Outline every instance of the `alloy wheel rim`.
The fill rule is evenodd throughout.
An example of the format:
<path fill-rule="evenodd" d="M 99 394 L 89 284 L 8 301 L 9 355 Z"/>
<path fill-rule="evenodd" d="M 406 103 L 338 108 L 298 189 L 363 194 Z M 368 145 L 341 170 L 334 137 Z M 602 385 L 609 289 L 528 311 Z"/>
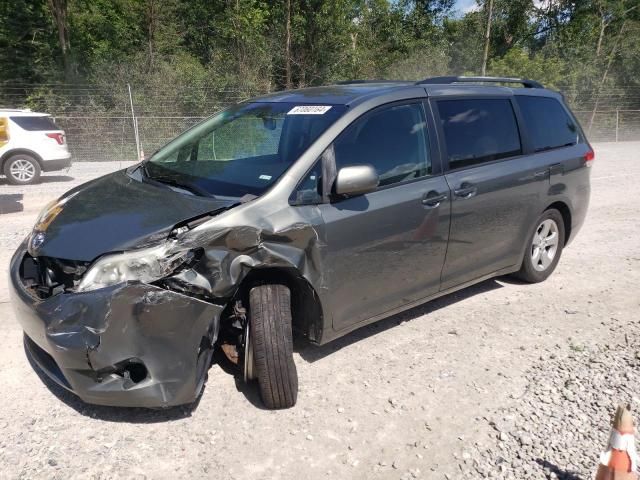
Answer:
<path fill-rule="evenodd" d="M 248 319 L 245 329 L 244 356 L 244 366 L 243 371 L 244 381 L 248 382 L 256 378 L 255 373 L 255 363 L 254 359 L 252 341 L 250 331 L 250 325 Z"/>
<path fill-rule="evenodd" d="M 10 172 L 11 176 L 21 182 L 26 182 L 32 179 L 35 175 L 35 169 L 34 165 L 30 162 L 26 160 L 21 159 L 17 159 L 11 164 L 10 168 Z"/>
<path fill-rule="evenodd" d="M 531 259 L 535 270 L 541 272 L 546 270 L 552 264 L 557 252 L 559 240 L 559 231 L 557 223 L 551 219 L 546 219 L 539 225 L 534 234 L 531 247 Z"/>

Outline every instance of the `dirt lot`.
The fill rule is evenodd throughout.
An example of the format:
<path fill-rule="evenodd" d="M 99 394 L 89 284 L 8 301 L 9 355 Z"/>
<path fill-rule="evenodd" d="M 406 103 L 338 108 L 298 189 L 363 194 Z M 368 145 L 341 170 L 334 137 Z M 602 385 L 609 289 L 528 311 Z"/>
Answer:
<path fill-rule="evenodd" d="M 244 387 L 216 365 L 212 366 L 206 389 L 198 406 L 162 411 L 90 407 L 39 376 L 25 359 L 20 330 L 7 299 L 6 271 L 10 254 L 32 226 L 39 209 L 48 201 L 77 184 L 107 171 L 110 165 L 79 165 L 66 174 L 51 176 L 40 186 L 17 188 L 0 183 L 0 210 L 24 208 L 22 212 L 0 214 L 0 365 L 0 478 L 167 478 L 208 476 L 227 479 L 316 478 L 473 478 L 483 477 L 530 478 L 590 478 L 605 440 L 609 414 L 617 401 L 636 401 L 640 344 L 640 143 L 597 144 L 589 216 L 582 231 L 566 251 L 554 275 L 542 285 L 522 285 L 506 279 L 491 280 L 368 327 L 321 348 L 299 345 L 295 356 L 301 387 L 296 408 L 274 412 L 261 409 L 256 387 Z M 629 359 L 609 370 L 611 358 Z M 572 443 L 576 453 L 565 455 L 564 448 Z"/>

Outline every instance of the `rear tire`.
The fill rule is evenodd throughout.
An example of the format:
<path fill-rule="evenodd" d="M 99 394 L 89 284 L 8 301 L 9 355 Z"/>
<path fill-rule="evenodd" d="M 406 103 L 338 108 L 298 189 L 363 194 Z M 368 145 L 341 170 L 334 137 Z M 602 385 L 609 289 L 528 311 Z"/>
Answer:
<path fill-rule="evenodd" d="M 541 217 L 536 221 L 536 227 L 531 236 L 527 239 L 527 243 L 521 269 L 513 275 L 519 279 L 528 283 L 538 283 L 547 279 L 554 271 L 558 263 L 562 253 L 565 241 L 565 230 L 564 219 L 558 210 L 550 209 L 543 213 Z"/>
<path fill-rule="evenodd" d="M 4 164 L 3 172 L 10 184 L 15 185 L 24 185 L 36 183 L 40 177 L 41 169 L 37 160 L 31 156 L 26 154 L 17 154 L 8 158 Z"/>
<path fill-rule="evenodd" d="M 298 382 L 297 372 L 293 357 L 292 322 L 289 289 L 283 285 L 272 284 L 259 286 L 252 288 L 249 295 L 250 305 L 250 317 L 251 343 L 255 365 L 255 373 L 258 379 L 261 397 L 267 408 L 272 409 L 288 408 L 294 406 L 297 400 Z"/>

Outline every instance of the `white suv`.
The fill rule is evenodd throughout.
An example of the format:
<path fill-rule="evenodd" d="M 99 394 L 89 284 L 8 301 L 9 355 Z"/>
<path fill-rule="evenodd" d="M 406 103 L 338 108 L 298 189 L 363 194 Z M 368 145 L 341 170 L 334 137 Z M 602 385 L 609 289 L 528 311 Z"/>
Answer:
<path fill-rule="evenodd" d="M 71 156 L 67 147 L 64 131 L 57 127 L 48 114 L 33 112 L 29 110 L 20 110 L 0 109 L 0 172 L 6 176 L 9 183 L 16 185 L 22 185 L 34 183 L 38 180 L 42 171 L 46 172 L 64 169 L 69 167 L 71 163 Z"/>

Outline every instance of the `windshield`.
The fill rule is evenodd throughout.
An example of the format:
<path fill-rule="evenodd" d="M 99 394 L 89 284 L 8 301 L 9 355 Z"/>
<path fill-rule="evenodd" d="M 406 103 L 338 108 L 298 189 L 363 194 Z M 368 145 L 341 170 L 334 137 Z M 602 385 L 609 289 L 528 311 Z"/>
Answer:
<path fill-rule="evenodd" d="M 279 102 L 275 103 L 251 103 L 238 105 L 208 119 L 179 136 L 153 155 L 144 165 L 147 176 L 154 180 L 182 187 L 193 192 L 223 196 L 240 197 L 249 194 L 258 196 L 265 192 L 298 158 L 347 108 L 342 105 L 303 105 Z"/>

